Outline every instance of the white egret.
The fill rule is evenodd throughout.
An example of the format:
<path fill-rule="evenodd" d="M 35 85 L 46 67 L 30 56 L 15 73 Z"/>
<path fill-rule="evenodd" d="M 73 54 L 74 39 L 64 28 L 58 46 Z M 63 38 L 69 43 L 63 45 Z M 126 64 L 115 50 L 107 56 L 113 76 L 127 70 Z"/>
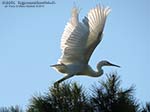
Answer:
<path fill-rule="evenodd" d="M 100 42 L 102 40 L 104 25 L 105 27 L 105 23 L 108 13 L 109 15 L 110 9 L 109 7 L 103 7 L 99 5 L 96 6 L 96 7 L 90 10 L 86 17 L 85 16 L 81 23 L 78 17 L 79 13 L 79 9 L 77 7 L 73 7 L 72 12 L 72 14 L 70 20 L 67 24 L 62 35 L 61 43 L 62 55 L 58 61 L 58 64 L 52 65 L 51 66 L 59 72 L 65 74 L 65 76 L 61 79 L 54 83 L 56 84 L 53 85 L 56 85 L 65 80 L 75 75 L 82 75 L 94 77 L 98 77 L 102 75 L 103 74 L 103 70 L 102 67 L 105 66 L 112 66 L 121 67 L 104 60 L 98 63 L 97 66 L 97 71 L 94 71 L 88 64 L 90 58 L 93 52 L 96 47 Z"/>

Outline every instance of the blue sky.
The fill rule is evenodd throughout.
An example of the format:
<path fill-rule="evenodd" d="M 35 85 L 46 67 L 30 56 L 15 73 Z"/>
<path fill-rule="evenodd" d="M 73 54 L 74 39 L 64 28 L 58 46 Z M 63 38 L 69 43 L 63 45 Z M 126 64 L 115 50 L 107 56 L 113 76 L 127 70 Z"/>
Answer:
<path fill-rule="evenodd" d="M 57 80 L 64 77 L 48 66 L 56 63 L 61 54 L 60 45 L 60 41 L 62 33 L 67 22 L 69 20 L 71 8 L 72 8 L 74 1 L 70 0 L 60 0 L 62 1 L 55 0 L 56 4 L 51 5 L 47 5 L 43 8 L 4 8 L 1 0 L 0 7 L 0 91 L 0 106 L 8 106 L 17 104 L 25 108 L 29 103 L 29 99 L 34 95 L 38 93 L 43 93 L 47 91 L 49 86 L 50 86 Z M 116 72 L 121 76 L 122 84 L 123 87 L 130 87 L 132 84 L 136 86 L 136 96 L 139 100 L 143 102 L 150 101 L 150 91 L 149 82 L 150 76 L 149 74 L 150 64 L 150 0 L 113 0 L 115 1 L 105 0 L 100 1 L 98 0 L 81 0 L 83 1 L 75 0 L 77 5 L 82 8 L 80 16 L 80 20 L 86 15 L 90 8 L 94 7 L 97 3 L 101 3 L 105 6 L 109 6 L 112 10 L 109 16 L 108 16 L 104 31 L 104 36 L 102 41 L 96 49 L 93 54 L 89 64 L 95 69 L 96 63 L 101 60 L 106 59 L 113 63 L 120 65 L 121 67 L 120 69 L 112 67 L 104 67 L 105 73 Z M 68 80 L 76 81 L 85 86 L 90 88 L 92 83 L 93 84 L 98 81 L 107 78 L 104 74 L 103 76 L 97 78 L 85 77 L 82 76 L 78 77 L 74 77 Z"/>

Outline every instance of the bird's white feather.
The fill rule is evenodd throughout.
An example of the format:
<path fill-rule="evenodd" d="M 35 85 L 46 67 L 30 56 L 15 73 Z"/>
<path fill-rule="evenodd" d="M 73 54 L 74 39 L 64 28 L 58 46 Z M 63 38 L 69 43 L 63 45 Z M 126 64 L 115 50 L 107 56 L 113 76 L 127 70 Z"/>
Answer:
<path fill-rule="evenodd" d="M 98 44 L 100 41 L 102 37 L 102 34 L 107 16 L 110 11 L 110 9 L 106 7 L 107 8 L 104 8 L 99 5 L 96 6 L 96 7 L 90 10 L 87 16 L 83 19 L 83 23 L 79 22 L 78 16 L 79 14 L 79 9 L 75 7 L 72 10 L 72 15 L 70 20 L 67 24 L 62 35 L 61 43 L 62 55 L 58 62 L 59 63 L 69 64 L 72 63 L 88 63 L 90 57 L 95 48 Z"/>
<path fill-rule="evenodd" d="M 85 59 L 87 62 L 87 64 L 89 60 L 91 55 L 92 55 L 93 52 L 96 47 L 102 39 L 103 31 L 106 19 L 108 14 L 109 14 L 110 10 L 110 8 L 108 7 L 103 7 L 99 5 L 96 6 L 96 7 L 90 10 L 87 16 L 83 19 L 83 23 L 88 27 L 89 27 L 89 32 L 88 39 L 86 44 Z"/>
<path fill-rule="evenodd" d="M 99 5 L 96 6 L 96 7 L 90 10 L 87 16 L 87 17 L 84 18 L 83 21 L 85 24 L 89 26 L 89 32 L 90 32 L 88 37 L 87 46 L 87 47 L 91 45 L 92 43 L 96 41 L 100 32 L 103 32 L 104 27 L 107 15 L 109 14 L 110 10 L 110 8 L 108 7 L 105 8 Z"/>
<path fill-rule="evenodd" d="M 72 11 L 72 15 L 70 20 L 67 24 L 62 35 L 61 43 L 62 55 L 58 62 L 59 63 L 69 64 L 72 63 L 78 63 L 83 61 L 84 59 L 84 54 L 86 43 L 86 42 L 88 35 L 88 28 L 83 24 L 78 21 L 78 15 L 79 11 L 75 6 Z"/>

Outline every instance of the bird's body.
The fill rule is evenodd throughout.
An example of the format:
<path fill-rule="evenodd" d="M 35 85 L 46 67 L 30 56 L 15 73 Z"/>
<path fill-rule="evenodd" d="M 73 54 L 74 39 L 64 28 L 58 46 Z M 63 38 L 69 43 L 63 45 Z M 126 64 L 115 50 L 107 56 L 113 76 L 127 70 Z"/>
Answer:
<path fill-rule="evenodd" d="M 94 71 L 88 63 L 93 52 L 102 39 L 103 34 L 103 30 L 105 25 L 106 18 L 110 11 L 110 8 L 106 7 L 107 8 L 102 7 L 99 5 L 98 4 L 95 8 L 91 9 L 86 17 L 80 22 L 78 18 L 79 13 L 79 9 L 75 7 L 72 10 L 72 15 L 70 20 L 67 24 L 62 35 L 61 42 L 62 55 L 58 61 L 58 64 L 57 64 L 50 66 L 54 68 L 59 72 L 65 74 L 65 77 L 64 77 L 56 82 L 55 84 L 57 84 L 75 75 L 84 75 L 93 77 L 97 77 L 102 75 L 103 73 L 102 66 L 115 66 L 119 67 L 119 66 L 112 64 L 107 61 L 102 61 L 97 64 L 97 71 Z"/>
<path fill-rule="evenodd" d="M 56 71 L 57 71 L 64 74 L 68 74 L 69 72 L 69 74 L 78 75 L 84 75 L 93 77 L 97 77 L 103 74 L 103 70 L 101 69 L 97 70 L 99 71 L 94 71 L 91 67 L 90 65 L 84 64 L 70 64 L 66 65 L 62 64 L 57 64 L 52 66 L 55 67 Z"/>

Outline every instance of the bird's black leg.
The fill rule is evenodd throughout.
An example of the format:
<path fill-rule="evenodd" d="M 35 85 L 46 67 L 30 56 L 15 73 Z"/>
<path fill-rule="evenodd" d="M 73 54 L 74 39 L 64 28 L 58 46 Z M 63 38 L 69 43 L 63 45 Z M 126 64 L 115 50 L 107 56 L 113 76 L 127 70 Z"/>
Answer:
<path fill-rule="evenodd" d="M 66 75 L 66 76 L 59 80 L 54 83 L 54 87 L 58 87 L 60 85 L 58 84 L 65 80 L 73 76 L 74 75 Z"/>

